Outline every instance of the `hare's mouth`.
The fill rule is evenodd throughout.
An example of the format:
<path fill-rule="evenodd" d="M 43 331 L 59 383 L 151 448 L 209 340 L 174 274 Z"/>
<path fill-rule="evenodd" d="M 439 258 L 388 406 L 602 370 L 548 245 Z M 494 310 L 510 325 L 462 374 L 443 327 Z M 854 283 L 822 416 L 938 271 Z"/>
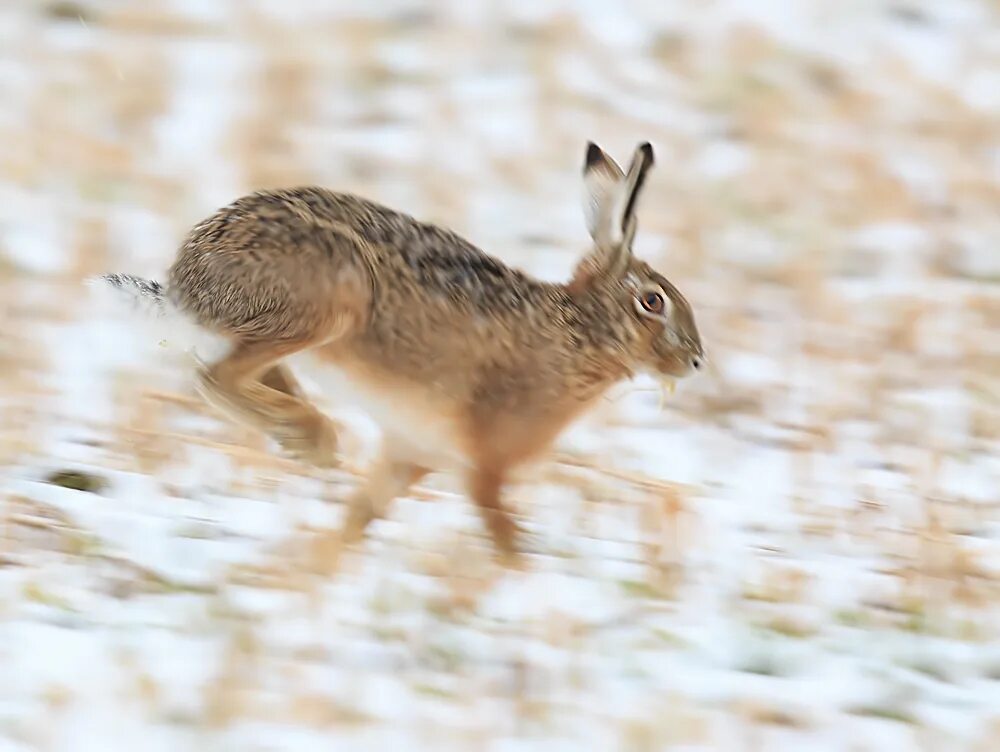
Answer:
<path fill-rule="evenodd" d="M 657 378 L 660 387 L 659 392 L 659 411 L 662 412 L 664 405 L 673 395 L 676 389 L 676 378 L 662 375 Z"/>

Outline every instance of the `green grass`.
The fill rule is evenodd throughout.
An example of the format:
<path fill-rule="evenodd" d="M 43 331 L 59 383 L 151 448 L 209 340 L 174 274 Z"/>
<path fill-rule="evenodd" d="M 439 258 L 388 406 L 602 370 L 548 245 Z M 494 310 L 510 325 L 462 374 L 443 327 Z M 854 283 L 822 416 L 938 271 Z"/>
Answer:
<path fill-rule="evenodd" d="M 636 598 L 653 599 L 663 599 L 667 598 L 666 593 L 656 587 L 651 583 L 639 580 L 620 580 L 619 585 L 626 595 Z"/>
<path fill-rule="evenodd" d="M 97 494 L 108 488 L 108 481 L 99 476 L 81 471 L 68 470 L 54 471 L 43 480 L 47 483 L 65 488 Z"/>
<path fill-rule="evenodd" d="M 845 626 L 856 628 L 867 628 L 870 624 L 870 618 L 866 612 L 856 609 L 839 609 L 834 614 L 834 618 L 838 624 Z"/>
<path fill-rule="evenodd" d="M 781 666 L 779 662 L 773 655 L 761 654 L 752 657 L 742 664 L 737 667 L 739 671 L 764 676 L 780 677 L 786 675 L 787 671 Z"/>
<path fill-rule="evenodd" d="M 847 712 L 856 716 L 875 718 L 909 724 L 915 724 L 916 720 L 914 716 L 904 708 L 887 704 L 864 704 L 847 709 Z"/>
<path fill-rule="evenodd" d="M 45 589 L 36 582 L 31 581 L 25 584 L 22 590 L 23 596 L 29 601 L 59 609 L 65 611 L 75 611 L 71 604 L 65 599 Z"/>

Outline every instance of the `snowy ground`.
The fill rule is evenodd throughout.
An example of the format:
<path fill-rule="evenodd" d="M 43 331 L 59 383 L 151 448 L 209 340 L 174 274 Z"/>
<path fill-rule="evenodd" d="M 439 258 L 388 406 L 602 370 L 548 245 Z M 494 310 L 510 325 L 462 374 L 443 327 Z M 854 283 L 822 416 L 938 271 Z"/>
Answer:
<path fill-rule="evenodd" d="M 490 750 L 995 750 L 1000 744 L 1000 30 L 996 2 L 738 2 L 410 2 L 6 0 L 0 6 L 0 568 L 0 752 L 32 750 Z M 715 370 L 683 385 L 662 413 L 645 384 L 624 385 L 512 493 L 535 549 L 527 574 L 497 569 L 475 514 L 448 476 L 435 477 L 395 507 L 333 579 L 312 574 L 299 554 L 337 522 L 355 473 L 321 473 L 278 458 L 259 437 L 224 423 L 193 397 L 186 373 L 135 330 L 88 300 L 80 280 L 106 269 L 160 275 L 188 226 L 245 190 L 311 182 L 358 192 L 454 227 L 502 258 L 547 278 L 565 276 L 585 242 L 577 176 L 587 138 L 624 159 L 636 141 L 653 140 L 660 158 L 643 205 L 638 251 L 668 274 L 694 304 Z M 361 466 L 370 431 L 357 420 Z"/>

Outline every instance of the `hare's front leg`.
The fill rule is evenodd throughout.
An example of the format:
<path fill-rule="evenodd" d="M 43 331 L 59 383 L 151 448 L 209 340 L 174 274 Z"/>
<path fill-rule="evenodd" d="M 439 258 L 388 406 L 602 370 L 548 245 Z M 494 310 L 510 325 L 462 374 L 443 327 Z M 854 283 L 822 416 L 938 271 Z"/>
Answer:
<path fill-rule="evenodd" d="M 508 510 L 504 507 L 501 495 L 504 482 L 504 473 L 487 467 L 476 467 L 469 478 L 469 494 L 478 507 L 484 522 L 503 561 L 509 565 L 520 565 L 520 557 L 516 549 L 516 540 L 518 528 Z"/>
<path fill-rule="evenodd" d="M 336 465 L 337 433 L 334 424 L 306 400 L 295 379 L 285 367 L 278 365 L 279 359 L 304 348 L 302 344 L 256 342 L 238 344 L 230 354 L 210 367 L 200 369 L 197 375 L 197 386 L 204 398 L 235 421 L 251 425 L 268 434 L 293 456 L 321 467 Z"/>
<path fill-rule="evenodd" d="M 384 515 L 393 499 L 405 493 L 412 485 L 429 472 L 427 468 L 396 458 L 388 444 L 383 447 L 382 453 L 371 469 L 365 483 L 347 500 L 347 511 L 345 523 L 340 531 L 316 536 L 309 549 L 309 566 L 312 571 L 328 574 L 336 570 L 345 547 L 360 540 L 371 521 Z"/>
<path fill-rule="evenodd" d="M 399 459 L 387 445 L 370 470 L 367 480 L 348 501 L 347 517 L 343 529 L 343 540 L 348 543 L 359 540 L 370 522 L 385 515 L 391 502 L 397 497 L 406 493 L 409 488 L 428 473 L 429 469 L 409 461 Z"/>

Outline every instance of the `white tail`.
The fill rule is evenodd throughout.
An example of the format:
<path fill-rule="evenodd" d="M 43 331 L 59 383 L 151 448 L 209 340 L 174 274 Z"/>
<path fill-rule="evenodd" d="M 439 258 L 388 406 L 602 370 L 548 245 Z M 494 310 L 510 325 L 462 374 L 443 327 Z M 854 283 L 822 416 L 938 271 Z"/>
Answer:
<path fill-rule="evenodd" d="M 88 280 L 89 286 L 103 297 L 113 299 L 117 305 L 139 315 L 144 322 L 152 327 L 159 343 L 164 346 L 186 352 L 201 361 L 212 362 L 223 356 L 230 346 L 227 340 L 197 324 L 171 302 L 163 285 L 156 281 L 126 274 L 111 273 Z"/>
<path fill-rule="evenodd" d="M 89 281 L 91 286 L 97 290 L 112 292 L 119 301 L 128 305 L 132 310 L 150 318 L 161 318 L 169 314 L 171 308 L 165 299 L 163 286 L 156 281 L 125 274 L 106 274 Z"/>

